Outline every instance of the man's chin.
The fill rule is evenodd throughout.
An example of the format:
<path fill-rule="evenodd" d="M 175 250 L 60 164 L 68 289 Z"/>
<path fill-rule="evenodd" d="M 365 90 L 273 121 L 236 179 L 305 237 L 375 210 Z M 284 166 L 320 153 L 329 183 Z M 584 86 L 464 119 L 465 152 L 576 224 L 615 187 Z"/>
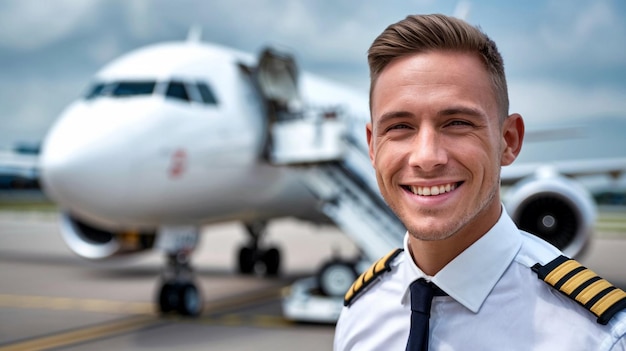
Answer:
<path fill-rule="evenodd" d="M 424 226 L 426 225 L 412 226 L 407 228 L 409 233 L 413 238 L 424 241 L 435 241 L 444 240 L 449 238 L 453 236 L 459 230 L 449 225 L 442 226 Z"/>

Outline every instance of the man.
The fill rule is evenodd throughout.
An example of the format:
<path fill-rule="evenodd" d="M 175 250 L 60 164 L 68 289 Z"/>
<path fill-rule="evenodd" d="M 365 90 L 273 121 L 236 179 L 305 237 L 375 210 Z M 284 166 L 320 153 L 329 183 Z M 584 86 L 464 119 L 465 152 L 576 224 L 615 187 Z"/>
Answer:
<path fill-rule="evenodd" d="M 494 42 L 478 29 L 458 19 L 441 15 L 410 16 L 388 27 L 372 44 L 368 55 L 371 77 L 370 99 L 371 121 L 367 126 L 369 152 L 382 196 L 407 228 L 403 250 L 389 254 L 361 276 L 346 295 L 346 301 L 336 329 L 334 350 L 626 350 L 626 294 L 538 238 L 518 230 L 502 206 L 499 193 L 500 167 L 511 164 L 520 152 L 524 135 L 524 124 L 520 114 L 508 114 L 508 95 L 502 59 Z"/>

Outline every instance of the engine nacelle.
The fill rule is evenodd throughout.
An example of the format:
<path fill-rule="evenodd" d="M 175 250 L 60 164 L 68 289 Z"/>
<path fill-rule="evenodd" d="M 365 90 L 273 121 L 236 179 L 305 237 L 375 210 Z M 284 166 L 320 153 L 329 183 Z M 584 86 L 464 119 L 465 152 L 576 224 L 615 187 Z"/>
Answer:
<path fill-rule="evenodd" d="M 557 247 L 567 256 L 574 257 L 582 252 L 592 232 L 596 217 L 596 208 L 595 203 L 588 190 L 573 180 L 565 177 L 548 168 L 538 170 L 536 174 L 520 181 L 512 187 L 506 197 L 505 205 L 512 218 L 519 228 L 537 236 Z"/>
<path fill-rule="evenodd" d="M 152 248 L 154 244 L 156 236 L 154 233 L 124 232 L 112 232 L 86 223 L 66 213 L 62 213 L 60 220 L 62 237 L 71 250 L 78 255 L 84 258 L 91 259 L 101 259 L 133 253 L 137 253 Z"/>

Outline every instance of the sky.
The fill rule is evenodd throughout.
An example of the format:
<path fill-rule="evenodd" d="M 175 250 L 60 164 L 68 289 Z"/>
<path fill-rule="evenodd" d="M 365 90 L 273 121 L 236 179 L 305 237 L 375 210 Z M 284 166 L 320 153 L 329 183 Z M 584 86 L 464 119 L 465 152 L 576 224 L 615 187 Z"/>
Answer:
<path fill-rule="evenodd" d="M 366 94 L 369 82 L 366 53 L 373 39 L 387 26 L 411 14 L 423 13 L 466 14 L 466 20 L 482 29 L 497 43 L 504 58 L 510 92 L 511 112 L 520 112 L 531 126 L 535 123 L 563 124 L 580 118 L 612 117 L 626 120 L 626 2 L 621 0 L 528 1 L 377 0 L 337 0 L 329 1 L 307 0 L 176 0 L 0 0 L 0 148 L 9 148 L 17 142 L 39 142 L 66 105 L 83 95 L 93 76 L 101 67 L 119 55 L 143 46 L 163 41 L 184 40 L 191 26 L 201 26 L 203 40 L 257 54 L 265 45 L 275 45 L 293 52 L 301 69 L 341 82 Z"/>

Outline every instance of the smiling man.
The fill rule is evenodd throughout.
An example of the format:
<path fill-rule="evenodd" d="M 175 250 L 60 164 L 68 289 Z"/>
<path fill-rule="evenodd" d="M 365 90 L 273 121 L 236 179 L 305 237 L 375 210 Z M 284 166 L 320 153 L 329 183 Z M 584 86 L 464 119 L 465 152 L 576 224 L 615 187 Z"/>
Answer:
<path fill-rule="evenodd" d="M 378 261 L 357 280 L 346 296 L 344 307 L 336 329 L 334 350 L 626 350 L 626 294 L 543 241 L 518 229 L 502 207 L 499 191 L 501 166 L 512 164 L 521 150 L 525 125 L 520 114 L 509 114 L 507 87 L 502 59 L 494 42 L 478 29 L 461 20 L 441 15 L 410 16 L 388 27 L 374 42 L 369 51 L 371 80 L 370 95 L 371 123 L 366 127 L 370 155 L 382 196 L 407 228 L 404 249 L 395 251 Z"/>

